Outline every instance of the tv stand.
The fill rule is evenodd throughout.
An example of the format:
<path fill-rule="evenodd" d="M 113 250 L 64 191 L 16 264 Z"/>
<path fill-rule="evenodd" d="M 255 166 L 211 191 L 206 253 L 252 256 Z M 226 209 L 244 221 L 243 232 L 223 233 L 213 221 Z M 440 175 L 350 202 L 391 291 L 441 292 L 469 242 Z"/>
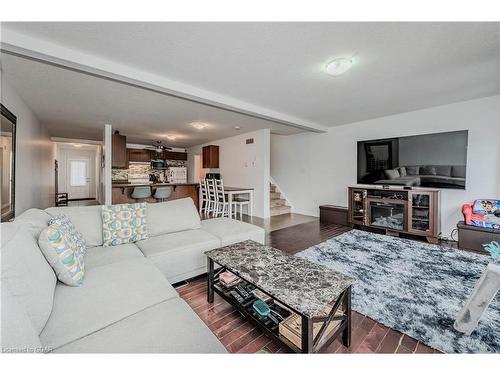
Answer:
<path fill-rule="evenodd" d="M 408 190 L 401 187 L 392 188 L 369 186 L 354 186 L 348 188 L 348 222 L 351 227 L 358 226 L 382 229 L 388 235 L 398 236 L 402 233 L 425 237 L 429 243 L 437 243 L 440 232 L 440 191 L 436 189 L 416 189 Z"/>

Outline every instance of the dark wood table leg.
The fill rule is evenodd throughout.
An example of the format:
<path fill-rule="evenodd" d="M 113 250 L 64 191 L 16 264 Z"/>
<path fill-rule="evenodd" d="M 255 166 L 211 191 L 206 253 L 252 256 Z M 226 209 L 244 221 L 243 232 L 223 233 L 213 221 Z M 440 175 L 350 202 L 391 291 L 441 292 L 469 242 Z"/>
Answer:
<path fill-rule="evenodd" d="M 305 316 L 302 316 L 302 328 L 301 347 L 302 353 L 312 353 L 313 351 L 313 321 Z"/>
<path fill-rule="evenodd" d="M 214 291 L 213 287 L 214 279 L 214 262 L 211 258 L 207 258 L 207 299 L 208 303 L 213 303 L 214 301 Z"/>
<path fill-rule="evenodd" d="M 342 342 L 344 346 L 349 347 L 351 343 L 351 312 L 352 314 L 351 307 L 351 287 L 349 287 L 346 294 L 345 295 L 343 305 L 344 303 L 344 308 L 346 319 L 346 326 L 342 334 Z"/>

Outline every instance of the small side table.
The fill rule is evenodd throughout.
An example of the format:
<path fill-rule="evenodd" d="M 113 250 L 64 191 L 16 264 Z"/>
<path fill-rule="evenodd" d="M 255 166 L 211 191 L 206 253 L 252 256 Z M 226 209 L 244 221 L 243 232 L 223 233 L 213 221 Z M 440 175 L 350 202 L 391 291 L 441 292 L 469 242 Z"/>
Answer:
<path fill-rule="evenodd" d="M 490 228 L 486 228 L 469 225 L 465 224 L 464 221 L 459 221 L 457 225 L 458 233 L 458 245 L 459 249 L 464 250 L 471 250 L 487 254 L 482 245 L 496 241 L 500 243 L 500 230 Z"/>

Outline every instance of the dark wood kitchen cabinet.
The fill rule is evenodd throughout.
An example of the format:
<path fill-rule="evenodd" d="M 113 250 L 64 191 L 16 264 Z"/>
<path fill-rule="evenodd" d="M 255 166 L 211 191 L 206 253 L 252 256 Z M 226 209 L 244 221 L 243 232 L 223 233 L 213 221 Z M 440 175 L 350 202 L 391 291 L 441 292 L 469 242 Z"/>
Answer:
<path fill-rule="evenodd" d="M 112 136 L 112 168 L 128 168 L 128 161 L 126 143 L 126 136 L 119 134 L 119 132 L 115 132 Z"/>
<path fill-rule="evenodd" d="M 177 160 L 186 161 L 187 159 L 187 153 L 183 152 L 176 152 L 168 151 L 164 151 L 162 154 L 162 159 L 167 160 Z"/>
<path fill-rule="evenodd" d="M 157 159 L 156 153 L 146 149 L 127 149 L 128 157 L 129 161 L 132 162 L 150 162 L 152 158 L 153 159 Z"/>
<path fill-rule="evenodd" d="M 204 146 L 202 149 L 203 168 L 219 168 L 219 146 L 215 145 L 210 145 L 208 146 Z"/>

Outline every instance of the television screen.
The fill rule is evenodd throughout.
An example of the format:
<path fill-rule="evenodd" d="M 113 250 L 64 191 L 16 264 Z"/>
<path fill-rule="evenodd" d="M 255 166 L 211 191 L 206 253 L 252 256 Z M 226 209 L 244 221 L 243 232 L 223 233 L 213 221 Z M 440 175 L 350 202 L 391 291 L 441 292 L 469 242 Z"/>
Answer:
<path fill-rule="evenodd" d="M 359 141 L 357 145 L 358 163 L 357 180 L 359 184 L 389 185 L 423 187 L 465 189 L 466 181 L 466 168 L 468 131 L 456 131 L 452 132 L 439 133 L 364 141 Z"/>

